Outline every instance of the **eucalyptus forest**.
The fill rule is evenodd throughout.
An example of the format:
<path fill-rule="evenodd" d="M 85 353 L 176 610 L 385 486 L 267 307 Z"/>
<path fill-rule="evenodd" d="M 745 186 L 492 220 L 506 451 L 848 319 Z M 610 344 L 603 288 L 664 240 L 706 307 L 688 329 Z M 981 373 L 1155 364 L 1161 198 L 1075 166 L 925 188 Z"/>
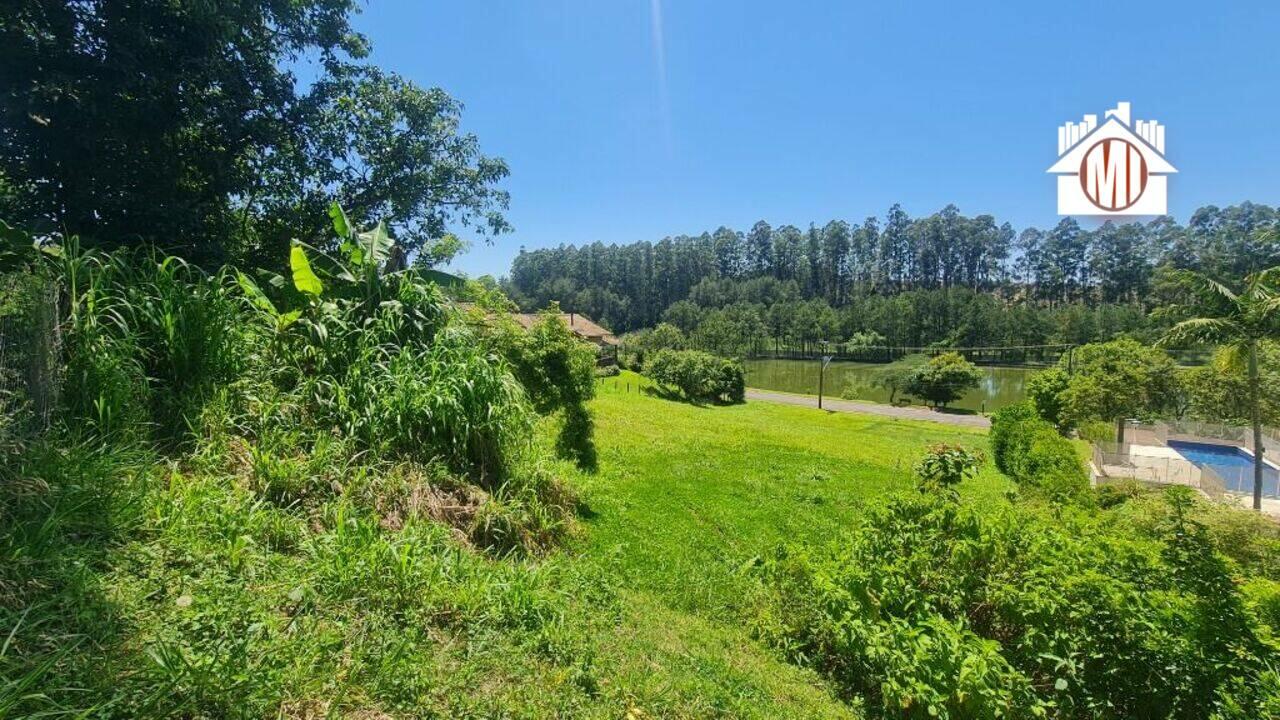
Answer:
<path fill-rule="evenodd" d="M 723 227 L 711 232 L 622 245 L 600 243 L 524 251 L 515 259 L 506 287 L 515 300 L 533 308 L 551 301 L 601 320 L 618 333 L 669 322 L 689 334 L 704 324 L 703 335 L 845 341 L 859 333 L 873 332 L 892 345 L 923 346 L 938 344 L 967 347 L 1085 342 L 1149 328 L 1148 311 L 1170 301 L 1176 292 L 1176 270 L 1196 270 L 1212 277 L 1233 278 L 1280 263 L 1280 239 L 1275 208 L 1246 202 L 1236 206 L 1200 208 L 1184 226 L 1167 216 L 1144 223 L 1106 224 L 1088 230 L 1069 217 L 1047 231 L 1029 227 L 1020 232 L 988 215 L 966 217 L 954 205 L 926 217 L 912 219 L 896 204 L 882 220 L 871 216 L 858 225 L 837 219 L 803 230 L 790 224 L 774 227 L 762 220 L 745 232 Z"/>

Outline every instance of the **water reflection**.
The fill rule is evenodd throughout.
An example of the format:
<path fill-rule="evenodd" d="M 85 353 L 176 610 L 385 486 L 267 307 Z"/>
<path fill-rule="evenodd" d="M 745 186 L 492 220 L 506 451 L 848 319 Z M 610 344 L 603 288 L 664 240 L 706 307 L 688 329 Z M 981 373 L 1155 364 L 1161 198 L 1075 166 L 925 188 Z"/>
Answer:
<path fill-rule="evenodd" d="M 820 361 L 814 360 L 757 359 L 745 361 L 748 386 L 752 387 L 798 393 L 816 394 L 818 390 Z M 981 367 L 984 376 L 979 386 L 950 406 L 954 408 L 990 412 L 1025 398 L 1025 382 L 1037 370 L 1026 368 L 998 367 Z M 851 362 L 832 362 L 826 370 L 824 394 L 838 398 L 846 388 L 853 388 L 853 398 L 885 403 L 889 402 L 889 391 L 871 384 L 877 371 L 885 365 Z"/>

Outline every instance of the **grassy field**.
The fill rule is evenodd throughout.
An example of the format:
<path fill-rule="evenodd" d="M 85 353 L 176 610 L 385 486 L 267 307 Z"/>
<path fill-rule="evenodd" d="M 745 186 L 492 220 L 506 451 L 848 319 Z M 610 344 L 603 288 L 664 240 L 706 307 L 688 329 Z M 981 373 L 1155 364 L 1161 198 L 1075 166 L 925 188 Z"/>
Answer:
<path fill-rule="evenodd" d="M 911 467 L 930 443 L 951 442 L 986 448 L 986 434 L 962 428 L 761 403 L 724 407 L 697 407 L 640 394 L 636 375 L 604 380 L 595 403 L 600 470 L 578 479 L 586 508 L 581 537 L 569 551 L 600 567 L 617 588 L 622 612 L 617 628 L 599 646 L 598 668 L 628 704 L 652 716 L 847 717 L 852 711 L 815 675 L 793 668 L 752 638 L 746 601 L 751 585 L 743 571 L 754 558 L 782 542 L 823 543 L 871 503 L 912 486 Z M 990 467 L 963 488 L 972 497 L 995 497 L 1011 485 Z"/>
<path fill-rule="evenodd" d="M 322 454 L 281 458 L 318 493 L 305 503 L 282 506 L 258 492 L 256 463 L 234 444 L 176 464 L 129 453 L 102 454 L 90 446 L 48 447 L 29 456 L 9 514 L 0 513 L 0 666 L 0 718 L 90 710 L 87 716 L 451 718 L 856 717 L 856 708 L 816 674 L 786 662 L 752 634 L 753 559 L 784 542 L 823 544 L 871 504 L 912 486 L 911 467 L 929 444 L 947 441 L 985 448 L 986 434 L 956 427 L 761 403 L 703 408 L 641 394 L 634 374 L 602 382 L 594 402 L 599 469 L 586 474 L 563 462 L 556 469 L 581 498 L 579 518 L 567 543 L 543 557 L 494 557 L 464 546 L 443 525 L 383 511 L 379 503 L 420 491 L 422 479 L 391 468 L 343 470 Z M 962 488 L 971 497 L 998 497 L 1010 483 L 989 468 Z"/>

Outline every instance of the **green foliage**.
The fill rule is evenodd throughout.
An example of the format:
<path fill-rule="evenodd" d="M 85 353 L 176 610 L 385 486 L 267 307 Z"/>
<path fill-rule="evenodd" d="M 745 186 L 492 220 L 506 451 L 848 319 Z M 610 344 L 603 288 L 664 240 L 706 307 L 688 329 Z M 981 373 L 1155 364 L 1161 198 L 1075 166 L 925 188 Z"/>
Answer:
<path fill-rule="evenodd" d="M 342 197 L 354 223 L 365 225 L 386 217 L 390 234 L 440 260 L 458 249 L 445 227 L 461 223 L 484 235 L 509 230 L 503 215 L 508 196 L 496 186 L 508 173 L 505 162 L 481 155 L 476 137 L 460 131 L 460 104 L 441 90 L 422 88 L 399 76 L 362 63 L 370 51 L 369 41 L 350 25 L 359 5 L 351 0 L 235 0 L 216 6 L 142 0 L 122 10 L 106 2 L 14 5 L 0 13 L 0 46 L 5 47 L 2 122 L 11 132 L 0 148 L 0 215 L 25 227 L 55 228 L 84 237 L 86 244 L 105 249 L 127 244 L 158 247 L 211 268 L 234 257 L 275 268 L 293 238 L 314 239 L 324 234 L 330 197 Z M 310 80 L 296 83 L 299 70 Z"/>
<path fill-rule="evenodd" d="M 926 363 L 916 369 L 906 387 L 907 392 L 931 402 L 935 407 L 943 407 L 962 396 L 966 391 L 977 387 L 982 377 L 981 371 L 959 353 L 947 352 L 933 357 Z"/>
<path fill-rule="evenodd" d="M 888 341 L 884 335 L 874 330 L 862 330 L 852 333 L 844 345 L 851 348 L 872 347 L 878 347 L 885 346 Z"/>
<path fill-rule="evenodd" d="M 1247 424 L 1251 423 L 1251 410 L 1253 402 L 1253 387 L 1248 378 L 1247 363 L 1241 368 L 1238 354 L 1228 349 L 1218 349 L 1208 364 L 1183 370 L 1182 383 L 1188 396 L 1188 411 L 1192 416 L 1209 421 Z M 1269 426 L 1280 424 L 1280 345 L 1273 341 L 1259 341 L 1258 346 L 1258 409 L 1262 424 Z"/>
<path fill-rule="evenodd" d="M 596 349 L 577 338 L 560 316 L 559 308 L 554 305 L 542 313 L 528 333 L 517 332 L 506 335 L 507 343 L 504 353 L 539 413 L 546 414 L 563 411 L 564 419 L 556 447 L 562 456 L 573 460 L 581 467 L 592 470 L 596 463 L 596 454 L 592 438 L 592 419 L 587 403 L 595 394 Z"/>
<path fill-rule="evenodd" d="M 1067 372 L 1060 368 L 1050 368 L 1032 375 L 1026 385 L 1026 394 L 1039 416 L 1052 424 L 1065 434 L 1072 429 L 1072 425 L 1065 416 L 1064 394 L 1069 386 L 1070 378 Z"/>
<path fill-rule="evenodd" d="M 1105 343 L 1089 344 L 1075 349 L 1072 374 L 1066 388 L 1059 396 L 1061 404 L 1061 418 L 1067 423 L 1078 424 L 1090 419 L 1116 420 L 1159 412 L 1177 392 L 1177 372 L 1173 361 L 1160 349 L 1126 338 Z"/>
<path fill-rule="evenodd" d="M 1080 438 L 1095 444 L 1107 442 L 1114 442 L 1116 429 L 1113 423 L 1102 420 L 1093 419 L 1081 423 L 1077 429 L 1077 433 Z"/>
<path fill-rule="evenodd" d="M 958 445 L 938 444 L 931 447 L 915 468 L 921 491 L 928 493 L 941 493 L 953 498 L 959 498 L 955 488 L 964 480 L 975 475 L 985 459 L 981 452 L 968 449 Z"/>
<path fill-rule="evenodd" d="M 745 376 L 743 368 L 739 362 L 692 350 L 661 350 L 649 358 L 645 368 L 645 375 L 661 385 L 673 388 L 687 400 L 737 403 L 743 401 L 745 394 Z"/>
<path fill-rule="evenodd" d="M 1002 408 L 993 415 L 990 434 L 994 460 L 1001 471 L 1024 487 L 1045 495 L 1055 501 L 1086 501 L 1089 478 L 1083 463 L 1071 442 L 1059 434 L 1055 427 L 1040 418 L 1031 403 L 1021 403 Z"/>
<path fill-rule="evenodd" d="M 815 667 L 849 691 L 864 696 L 882 717 L 1205 717 L 1217 712 L 1243 718 L 1275 704 L 1274 689 L 1256 683 L 1273 671 L 1267 661 L 1275 656 L 1257 619 L 1248 612 L 1228 567 L 1204 533 L 1184 516 L 1148 538 L 1113 531 L 1077 511 L 1051 513 L 1021 504 L 982 514 L 941 497 L 921 495 L 896 499 L 871 514 L 846 536 L 824 550 L 786 549 L 763 564 L 764 592 L 758 624 L 761 634 L 798 662 Z"/>
<path fill-rule="evenodd" d="M 622 339 L 622 361 L 629 369 L 640 371 L 644 368 L 645 358 L 661 350 L 681 350 L 686 349 L 688 341 L 685 335 L 677 326 L 664 322 L 652 328 L 648 328 L 625 335 Z"/>
<path fill-rule="evenodd" d="M 899 394 L 907 392 L 921 367 L 929 362 L 929 358 L 924 355 L 910 355 L 880 368 L 875 371 L 871 380 L 872 384 L 890 391 L 889 400 L 890 404 L 894 404 Z M 850 386 L 845 388 L 846 399 L 856 399 L 857 387 Z"/>

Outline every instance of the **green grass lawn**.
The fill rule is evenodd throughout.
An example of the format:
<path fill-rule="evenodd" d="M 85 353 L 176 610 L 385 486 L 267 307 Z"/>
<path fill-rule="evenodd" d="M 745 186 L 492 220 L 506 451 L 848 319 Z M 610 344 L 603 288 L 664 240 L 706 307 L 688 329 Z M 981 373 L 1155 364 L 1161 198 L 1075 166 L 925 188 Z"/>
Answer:
<path fill-rule="evenodd" d="M 635 706 L 652 716 L 841 717 L 852 713 L 817 676 L 786 664 L 752 637 L 746 601 L 751 582 L 744 572 L 752 559 L 783 542 L 823 544 L 871 504 L 912 486 L 912 466 L 930 443 L 949 442 L 987 449 L 985 432 L 931 423 L 838 413 L 758 402 L 726 407 L 702 407 L 655 398 L 638 391 L 639 377 L 628 374 L 601 382 L 595 402 L 600 471 L 577 479 L 586 509 L 579 540 L 569 551 L 600 567 L 617 587 L 623 611 L 615 632 L 601 639 L 598 663 L 607 680 Z M 996 497 L 1012 486 L 990 466 L 962 489 L 971 497 Z"/>
<path fill-rule="evenodd" d="M 231 447 L 173 464 L 146 453 L 100 453 L 90 446 L 44 446 L 25 467 L 31 478 L 8 490 L 18 509 L 0 514 L 0 638 L 0 717 L 87 708 L 90 716 L 545 718 L 857 717 L 855 708 L 816 673 L 788 663 L 753 636 L 753 559 L 784 543 L 826 543 L 872 504 L 912 487 L 912 466 L 929 444 L 946 441 L 985 448 L 986 434 L 959 427 L 763 403 L 701 407 L 642 394 L 637 375 L 602 382 L 594 408 L 600 468 L 586 474 L 561 461 L 554 466 L 581 499 L 581 511 L 568 543 L 543 557 L 496 557 L 465 546 L 443 526 L 427 519 L 399 526 L 357 499 L 376 477 L 301 458 L 348 489 L 324 482 L 310 505 L 277 505 L 253 489 L 253 465 Z M 962 488 L 971 497 L 999 497 L 1010 483 L 989 468 Z"/>

